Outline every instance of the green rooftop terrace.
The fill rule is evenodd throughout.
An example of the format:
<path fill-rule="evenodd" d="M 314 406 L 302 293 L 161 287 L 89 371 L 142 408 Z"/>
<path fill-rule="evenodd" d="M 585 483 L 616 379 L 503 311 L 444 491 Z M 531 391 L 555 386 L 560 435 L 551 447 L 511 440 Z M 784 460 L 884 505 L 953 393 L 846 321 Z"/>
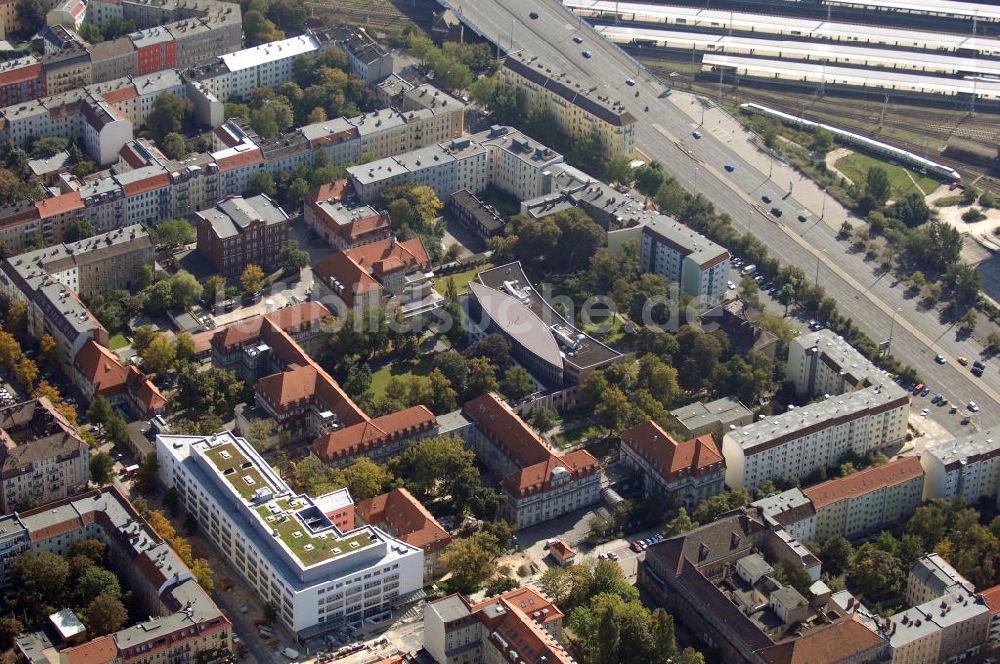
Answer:
<path fill-rule="evenodd" d="M 307 527 L 291 511 L 297 508 L 290 506 L 289 500 L 284 498 L 256 508 L 257 513 L 268 528 L 277 531 L 277 536 L 299 560 L 305 568 L 351 552 L 360 550 L 372 542 L 370 534 L 367 530 L 347 537 L 337 538 L 334 530 L 327 530 L 324 537 L 311 535 Z M 282 521 L 282 514 L 272 514 L 271 505 L 276 505 L 279 510 L 290 512 Z"/>
<path fill-rule="evenodd" d="M 261 488 L 266 488 L 274 492 L 274 488 L 257 469 L 235 445 L 227 442 L 205 450 L 205 456 L 210 460 L 220 473 L 237 491 L 246 500 L 252 500 L 256 491 Z"/>

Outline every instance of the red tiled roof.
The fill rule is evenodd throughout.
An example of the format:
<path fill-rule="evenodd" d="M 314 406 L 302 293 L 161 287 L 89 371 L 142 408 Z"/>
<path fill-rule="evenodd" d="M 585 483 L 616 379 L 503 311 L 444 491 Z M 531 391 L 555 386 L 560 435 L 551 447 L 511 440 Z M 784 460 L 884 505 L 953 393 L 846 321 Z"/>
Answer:
<path fill-rule="evenodd" d="M 401 242 L 396 241 L 390 238 L 350 249 L 346 252 L 363 268 L 367 270 L 373 270 L 381 274 L 403 267 L 407 269 L 424 269 L 429 268 L 430 264 L 426 251 L 420 239 L 415 238 Z"/>
<path fill-rule="evenodd" d="M 95 387 L 95 396 L 105 396 L 116 393 L 125 386 L 128 372 L 115 355 L 108 349 L 93 340 L 89 340 L 78 353 L 75 359 L 76 366 L 87 380 Z"/>
<path fill-rule="evenodd" d="M 138 96 L 137 92 L 134 85 L 130 84 L 130 85 L 114 90 L 108 92 L 102 95 L 104 100 L 110 104 L 115 104 L 132 99 Z"/>
<path fill-rule="evenodd" d="M 355 505 L 356 512 L 368 524 L 385 524 L 393 534 L 412 546 L 419 547 L 426 553 L 438 551 L 450 545 L 452 538 L 423 505 L 405 488 L 397 488 L 387 493 L 359 502 Z"/>
<path fill-rule="evenodd" d="M 0 86 L 12 85 L 38 79 L 41 77 L 43 69 L 41 64 L 36 63 L 34 64 L 29 64 L 4 72 L 0 73 Z"/>
<path fill-rule="evenodd" d="M 322 280 L 325 285 L 335 291 L 342 300 L 349 306 L 354 306 L 357 299 L 370 292 L 382 290 L 381 284 L 356 262 L 351 256 L 344 252 L 337 252 L 326 257 L 316 264 L 313 269 L 314 275 Z M 343 286 L 342 290 L 335 287 L 336 282 Z"/>
<path fill-rule="evenodd" d="M 1000 585 L 997 585 L 980 592 L 980 594 L 986 602 L 991 612 L 994 616 L 1000 614 Z"/>
<path fill-rule="evenodd" d="M 562 540 L 557 540 L 549 544 L 549 549 L 553 556 L 559 560 L 564 561 L 569 559 L 575 557 L 575 551 Z"/>
<path fill-rule="evenodd" d="M 650 420 L 629 429 L 622 433 L 622 441 L 630 448 L 646 460 L 667 480 L 673 480 L 683 474 L 699 475 L 708 469 L 724 467 L 724 461 L 711 435 L 708 434 L 679 443 L 654 421 Z"/>
<path fill-rule="evenodd" d="M 217 161 L 220 172 L 225 172 L 256 164 L 263 163 L 263 157 L 259 147 L 254 149 L 236 153 L 222 158 Z"/>
<path fill-rule="evenodd" d="M 489 598 L 471 606 L 470 610 L 479 611 L 496 602 L 501 598 L 517 607 L 521 612 L 544 625 L 563 618 L 564 614 L 554 603 L 530 586 L 523 586 L 505 592 L 495 598 Z"/>
<path fill-rule="evenodd" d="M 35 205 L 38 210 L 40 218 L 44 219 L 83 208 L 84 204 L 78 191 L 71 191 L 69 192 L 35 202 Z"/>
<path fill-rule="evenodd" d="M 367 447 L 376 447 L 396 437 L 408 435 L 437 426 L 437 422 L 432 412 L 423 405 L 418 405 L 369 420 L 366 420 L 319 437 L 310 446 L 312 451 L 325 461 L 355 454 Z"/>
<path fill-rule="evenodd" d="M 147 416 L 152 415 L 166 407 L 167 400 L 155 385 L 135 366 L 129 366 L 126 386 L 129 392 L 144 410 Z"/>
<path fill-rule="evenodd" d="M 138 181 L 126 183 L 122 188 L 126 196 L 131 196 L 163 188 L 170 186 L 170 176 L 165 173 L 161 173 Z"/>
<path fill-rule="evenodd" d="M 104 664 L 115 661 L 118 657 L 118 649 L 113 635 L 105 635 L 77 646 L 65 649 L 60 654 L 62 661 L 66 664 Z"/>
<path fill-rule="evenodd" d="M 904 457 L 883 465 L 866 469 L 841 478 L 831 480 L 803 490 L 804 494 L 812 501 L 816 511 L 836 502 L 907 482 L 923 476 L 924 473 L 918 457 Z"/>
<path fill-rule="evenodd" d="M 353 240 L 375 233 L 387 231 L 390 227 L 390 222 L 387 215 L 379 214 L 375 214 L 359 218 L 354 221 L 344 229 L 344 235 Z"/>
<path fill-rule="evenodd" d="M 831 664 L 856 661 L 862 655 L 884 643 L 884 639 L 853 618 L 846 618 L 828 626 L 808 632 L 803 636 L 757 651 L 763 660 L 771 664 Z"/>
<path fill-rule="evenodd" d="M 310 399 L 316 392 L 316 382 L 318 373 L 315 367 L 309 366 L 288 367 L 285 371 L 261 378 L 257 383 L 257 389 L 276 409 L 280 411 L 298 402 Z"/>
<path fill-rule="evenodd" d="M 521 496 L 546 488 L 555 469 L 559 467 L 565 468 L 573 478 L 592 472 L 599 467 L 598 460 L 585 450 L 578 450 L 559 458 L 521 418 L 493 393 L 487 393 L 465 404 L 462 411 L 476 423 L 477 428 L 519 468 L 504 478 L 501 484 L 512 495 Z"/>
<path fill-rule="evenodd" d="M 319 201 L 334 200 L 339 201 L 343 199 L 349 185 L 348 179 L 344 178 L 333 182 L 322 184 L 312 190 L 309 195 L 309 200 L 315 202 Z"/>

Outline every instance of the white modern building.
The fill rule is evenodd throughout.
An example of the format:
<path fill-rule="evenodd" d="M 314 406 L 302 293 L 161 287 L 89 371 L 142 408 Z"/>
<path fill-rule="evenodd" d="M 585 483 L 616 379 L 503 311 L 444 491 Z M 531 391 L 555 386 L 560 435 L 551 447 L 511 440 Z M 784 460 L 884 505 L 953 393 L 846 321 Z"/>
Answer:
<path fill-rule="evenodd" d="M 156 446 L 161 482 L 177 491 L 181 502 L 263 602 L 273 604 L 282 623 L 297 635 L 314 634 L 341 623 L 383 615 L 407 595 L 423 587 L 423 550 L 409 545 L 372 526 L 354 527 L 354 503 L 345 488 L 316 498 L 295 494 L 245 439 L 226 432 L 209 436 L 158 436 Z"/>
<path fill-rule="evenodd" d="M 960 495 L 969 505 L 983 498 L 996 498 L 1000 485 L 1000 433 L 993 428 L 959 439 L 940 443 L 926 447 L 921 458 L 921 464 L 926 474 L 923 496 L 924 500 L 939 499 L 951 500 Z"/>
<path fill-rule="evenodd" d="M 219 62 L 205 69 L 205 74 L 195 74 L 201 82 L 219 98 L 225 101 L 232 98 L 245 99 L 258 87 L 273 88 L 294 79 L 294 61 L 301 55 L 313 56 L 320 50 L 320 43 L 311 35 L 305 34 L 274 42 L 270 42 L 219 56 Z"/>
<path fill-rule="evenodd" d="M 835 465 L 840 457 L 849 451 L 864 456 L 871 452 L 897 444 L 906 439 L 909 399 L 905 392 L 893 383 L 880 388 L 870 388 L 836 396 L 760 420 L 752 424 L 727 432 L 723 439 L 723 453 L 726 463 L 726 484 L 733 488 L 746 488 L 752 490 L 769 480 L 775 482 L 804 477 L 819 467 L 825 468 Z"/>
<path fill-rule="evenodd" d="M 836 395 L 890 382 L 883 371 L 876 366 L 844 339 L 829 329 L 803 333 L 789 343 L 788 358 L 786 365 L 786 379 L 795 385 L 797 393 L 814 397 L 826 394 Z"/>

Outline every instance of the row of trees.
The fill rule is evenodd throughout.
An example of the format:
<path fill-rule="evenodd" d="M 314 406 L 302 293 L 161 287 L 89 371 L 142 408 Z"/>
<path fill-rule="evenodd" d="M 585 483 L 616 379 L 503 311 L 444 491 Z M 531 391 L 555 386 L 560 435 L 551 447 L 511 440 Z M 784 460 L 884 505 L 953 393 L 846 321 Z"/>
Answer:
<path fill-rule="evenodd" d="M 422 61 L 434 75 L 435 82 L 449 90 L 460 90 L 468 88 L 472 83 L 476 74 L 491 75 L 496 71 L 498 64 L 494 58 L 489 44 L 484 42 L 444 42 L 439 48 L 431 38 L 414 25 L 409 25 L 404 30 L 407 46 L 411 53 Z"/>

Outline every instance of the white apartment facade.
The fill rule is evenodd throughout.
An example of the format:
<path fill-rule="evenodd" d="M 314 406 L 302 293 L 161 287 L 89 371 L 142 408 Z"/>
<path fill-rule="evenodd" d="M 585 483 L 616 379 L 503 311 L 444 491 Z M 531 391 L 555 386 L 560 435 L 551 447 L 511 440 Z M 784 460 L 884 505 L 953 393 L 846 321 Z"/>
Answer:
<path fill-rule="evenodd" d="M 960 496 L 969 504 L 977 502 L 981 498 L 996 498 L 1000 489 L 1000 433 L 994 429 L 989 429 L 961 439 L 943 442 L 926 447 L 920 460 L 926 475 L 923 498 L 927 500 L 936 499 L 951 500 Z"/>
<path fill-rule="evenodd" d="M 843 454 L 853 452 L 862 456 L 905 440 L 910 400 L 898 385 L 890 384 L 882 388 L 874 388 L 837 396 L 758 421 L 754 423 L 726 433 L 723 440 L 723 452 L 726 462 L 726 484 L 732 488 L 745 488 L 752 490 L 769 480 L 777 482 L 806 476 L 817 468 L 833 466 Z"/>
<path fill-rule="evenodd" d="M 695 297 L 702 306 L 711 306 L 719 302 L 727 291 L 730 260 L 729 251 L 667 215 L 657 215 L 644 223 L 632 232 L 639 232 L 640 265 L 642 270 L 663 276 L 670 281 L 678 283 L 683 291 Z"/>
<path fill-rule="evenodd" d="M 845 340 L 828 328 L 818 331 L 801 334 L 789 343 L 788 358 L 786 364 L 786 380 L 794 383 L 797 393 L 813 397 L 826 394 L 835 395 L 889 382 L 884 373 Z"/>
<path fill-rule="evenodd" d="M 852 541 L 879 531 L 909 518 L 921 504 L 924 480 L 924 472 L 917 457 L 903 457 L 882 466 L 872 467 L 844 477 L 828 481 L 803 490 L 803 494 L 813 503 L 817 522 L 814 540 L 821 542 L 839 535 Z"/>
<path fill-rule="evenodd" d="M 175 488 L 182 503 L 263 602 L 273 604 L 282 623 L 296 634 L 317 633 L 340 624 L 384 614 L 403 597 L 423 587 L 423 552 L 371 526 L 354 527 L 353 502 L 345 488 L 316 498 L 295 494 L 245 440 L 227 432 L 209 436 L 159 436 L 156 441 L 160 478 L 166 486 Z"/>

